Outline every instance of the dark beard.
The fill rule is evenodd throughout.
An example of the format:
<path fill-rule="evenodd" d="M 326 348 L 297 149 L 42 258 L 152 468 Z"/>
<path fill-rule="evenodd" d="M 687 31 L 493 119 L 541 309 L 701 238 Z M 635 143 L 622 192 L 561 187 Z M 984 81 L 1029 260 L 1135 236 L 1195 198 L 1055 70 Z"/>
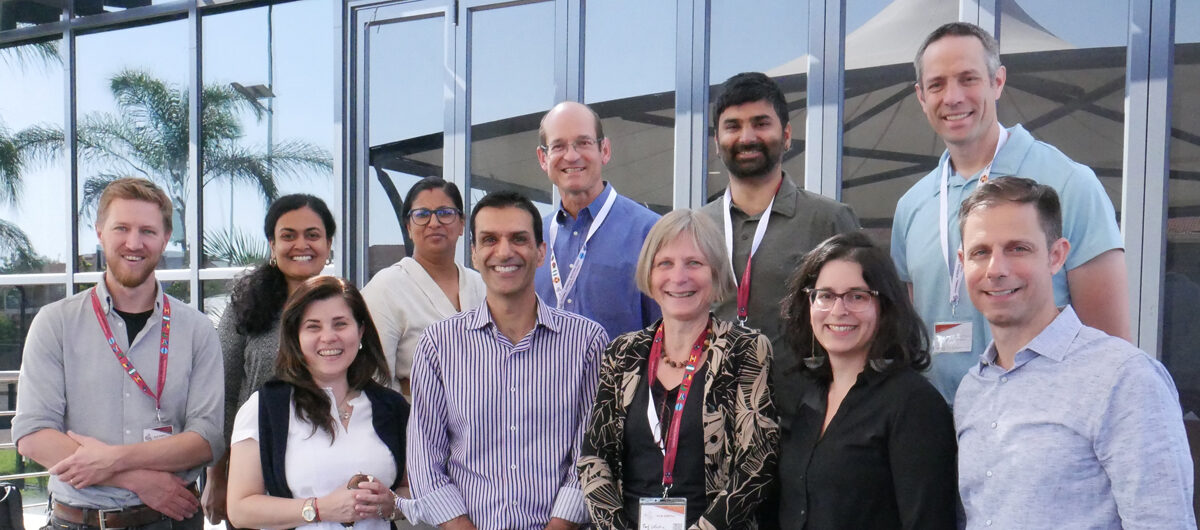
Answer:
<path fill-rule="evenodd" d="M 778 167 L 782 158 L 782 149 L 772 154 L 772 148 L 765 143 L 759 142 L 758 143 L 736 146 L 728 152 L 722 150 L 721 157 L 731 175 L 741 179 L 752 179 L 764 177 L 772 173 L 774 169 Z M 738 154 L 745 152 L 755 152 L 759 152 L 764 156 L 760 159 L 755 161 L 739 162 L 736 158 Z"/>

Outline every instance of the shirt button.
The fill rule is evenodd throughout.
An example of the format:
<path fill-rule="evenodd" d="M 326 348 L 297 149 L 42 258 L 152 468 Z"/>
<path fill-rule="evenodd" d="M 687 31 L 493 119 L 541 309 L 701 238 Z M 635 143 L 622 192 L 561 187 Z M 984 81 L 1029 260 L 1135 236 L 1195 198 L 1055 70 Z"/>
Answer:
<path fill-rule="evenodd" d="M 131 434 L 131 430 L 127 429 L 125 430 L 125 434 Z"/>
<path fill-rule="evenodd" d="M 510 425 L 510 431 L 514 431 L 518 428 L 514 425 Z"/>
<path fill-rule="evenodd" d="M 992 524 L 992 520 L 987 520 L 985 523 L 986 526 L 991 526 Z"/>
<path fill-rule="evenodd" d="M 567 302 L 568 304 L 573 303 L 573 299 L 568 298 Z"/>
<path fill-rule="evenodd" d="M 517 387 L 515 386 L 513 386 L 509 388 L 510 392 L 515 392 L 517 391 Z"/>
<path fill-rule="evenodd" d="M 513 464 L 509 466 L 511 470 L 515 470 L 517 469 L 517 465 L 516 464 Z"/>
<path fill-rule="evenodd" d="M 1006 383 L 1008 380 L 1007 376 L 1004 376 L 1000 378 L 1001 383 Z"/>
<path fill-rule="evenodd" d="M 998 423 L 996 422 L 992 422 L 991 424 L 991 428 L 993 429 L 997 429 L 998 427 Z"/>
<path fill-rule="evenodd" d="M 989 470 L 990 471 L 986 471 L 985 475 L 988 477 L 992 477 L 993 476 L 993 472 Z"/>
<path fill-rule="evenodd" d="M 742 234 L 741 240 L 743 240 L 744 241 L 749 239 L 749 235 Z"/>
<path fill-rule="evenodd" d="M 578 236 L 579 234 L 579 232 L 577 231 L 573 231 L 572 234 L 574 236 Z"/>

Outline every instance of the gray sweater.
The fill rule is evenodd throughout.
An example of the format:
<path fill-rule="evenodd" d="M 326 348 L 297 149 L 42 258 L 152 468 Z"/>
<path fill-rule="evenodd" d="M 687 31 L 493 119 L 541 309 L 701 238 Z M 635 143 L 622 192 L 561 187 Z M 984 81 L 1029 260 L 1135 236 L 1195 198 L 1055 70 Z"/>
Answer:
<path fill-rule="evenodd" d="M 256 335 L 248 336 L 237 333 L 235 312 L 230 306 L 222 315 L 218 328 L 219 339 L 224 359 L 225 385 L 225 404 L 224 439 L 227 446 L 230 442 L 234 419 L 239 408 L 263 383 L 275 376 L 275 363 L 279 347 L 279 321 L 275 320 L 269 329 Z"/>

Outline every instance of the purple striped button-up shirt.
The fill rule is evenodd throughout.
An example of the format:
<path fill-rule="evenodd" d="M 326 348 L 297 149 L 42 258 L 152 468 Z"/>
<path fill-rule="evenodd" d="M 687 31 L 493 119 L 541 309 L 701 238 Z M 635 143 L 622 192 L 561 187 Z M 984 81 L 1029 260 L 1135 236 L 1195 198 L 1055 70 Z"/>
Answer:
<path fill-rule="evenodd" d="M 609 338 L 599 323 L 550 307 L 538 299 L 537 322 L 532 331 L 515 344 L 498 331 L 486 303 L 428 327 L 415 351 L 412 375 L 413 408 L 408 427 L 407 465 L 414 501 L 405 505 L 410 516 L 435 525 L 466 514 L 479 529 L 542 529 L 553 516 L 581 524 L 589 520 L 575 470 L 580 441 L 594 401 L 600 358 Z"/>

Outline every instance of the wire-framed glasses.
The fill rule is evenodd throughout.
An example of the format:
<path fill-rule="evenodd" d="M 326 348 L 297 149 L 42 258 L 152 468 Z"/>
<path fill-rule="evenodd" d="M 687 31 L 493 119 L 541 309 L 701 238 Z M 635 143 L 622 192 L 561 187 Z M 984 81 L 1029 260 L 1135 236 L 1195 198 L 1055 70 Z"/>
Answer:
<path fill-rule="evenodd" d="M 857 312 L 864 311 L 870 308 L 872 300 L 879 295 L 878 290 L 856 289 L 851 289 L 843 293 L 837 293 L 830 289 L 823 289 L 805 288 L 804 292 L 808 295 L 810 303 L 813 309 L 824 311 L 832 310 L 838 300 L 842 300 L 844 306 L 848 311 Z"/>
<path fill-rule="evenodd" d="M 556 157 L 564 155 L 568 148 L 573 148 L 576 153 L 590 152 L 597 147 L 602 139 L 596 139 L 589 137 L 580 137 L 573 141 L 569 142 L 556 142 L 550 145 L 540 145 L 539 148 L 549 155 Z"/>

